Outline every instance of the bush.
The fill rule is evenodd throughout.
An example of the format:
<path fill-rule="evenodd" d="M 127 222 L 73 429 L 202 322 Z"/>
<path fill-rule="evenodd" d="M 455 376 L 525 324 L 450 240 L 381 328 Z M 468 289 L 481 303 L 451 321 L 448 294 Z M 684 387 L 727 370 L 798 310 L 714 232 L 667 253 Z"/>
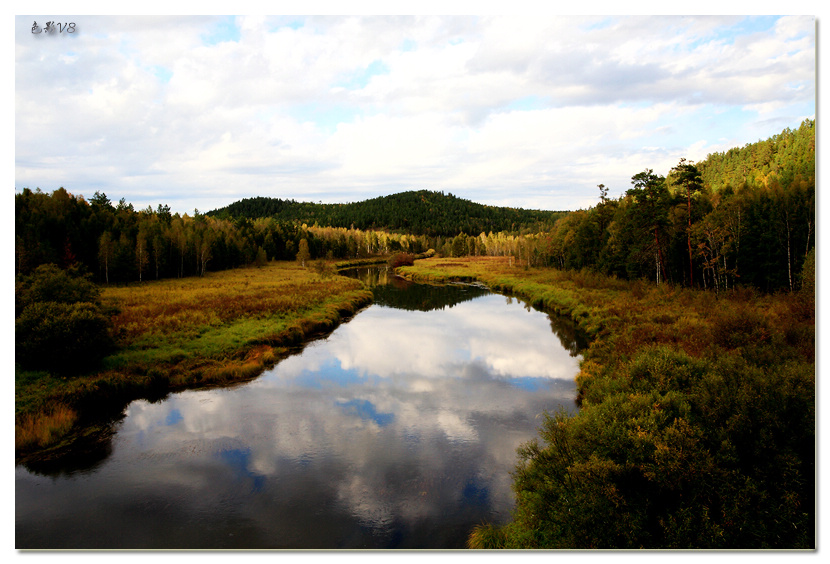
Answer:
<path fill-rule="evenodd" d="M 762 369 L 733 354 L 698 360 L 659 346 L 641 351 L 616 375 L 617 389 L 606 386 L 607 393 L 574 417 L 564 413 L 545 417 L 539 439 L 526 444 L 519 450 L 520 462 L 514 474 L 517 502 L 513 522 L 500 529 L 480 527 L 469 538 L 471 548 L 660 548 L 664 549 L 713 548 L 814 548 L 814 526 L 815 425 L 813 364 L 790 362 Z"/>
<path fill-rule="evenodd" d="M 316 273 L 324 279 L 328 279 L 335 275 L 336 275 L 337 271 L 336 267 L 328 261 L 318 260 L 311 264 L 311 269 Z"/>
<path fill-rule="evenodd" d="M 111 350 L 113 343 L 108 331 L 109 321 L 94 303 L 80 302 L 70 304 L 55 302 L 36 302 L 26 307 L 15 322 L 16 344 L 16 361 L 26 368 L 50 370 L 63 373 L 74 373 L 92 368 Z"/>
<path fill-rule="evenodd" d="M 65 271 L 53 264 L 45 264 L 39 266 L 30 276 L 18 276 L 15 286 L 15 296 L 16 316 L 20 314 L 27 305 L 37 302 L 51 302 L 66 303 L 89 302 L 96 303 L 100 295 L 100 290 L 94 283 L 89 280 L 89 276 L 82 273 L 79 269 L 71 268 Z"/>
<path fill-rule="evenodd" d="M 260 267 L 267 265 L 267 256 L 266 252 L 262 247 L 258 247 L 256 255 L 254 262 L 255 266 Z"/>
<path fill-rule="evenodd" d="M 77 269 L 62 270 L 52 264 L 39 266 L 31 275 L 17 277 L 15 290 L 16 314 L 15 328 L 16 362 L 25 369 L 43 369 L 63 373 L 73 373 L 93 368 L 112 348 L 113 342 L 109 334 L 110 319 L 103 312 L 97 300 L 100 294 L 99 288 Z"/>
<path fill-rule="evenodd" d="M 741 349 L 750 345 L 766 344 L 770 342 L 771 332 L 769 325 L 761 313 L 756 310 L 745 307 L 738 307 L 734 309 L 725 309 L 712 316 L 713 324 L 713 343 L 727 350 Z"/>
<path fill-rule="evenodd" d="M 397 253 L 390 258 L 388 263 L 392 268 L 396 268 L 402 266 L 412 266 L 414 263 L 414 255 L 407 253 Z"/>

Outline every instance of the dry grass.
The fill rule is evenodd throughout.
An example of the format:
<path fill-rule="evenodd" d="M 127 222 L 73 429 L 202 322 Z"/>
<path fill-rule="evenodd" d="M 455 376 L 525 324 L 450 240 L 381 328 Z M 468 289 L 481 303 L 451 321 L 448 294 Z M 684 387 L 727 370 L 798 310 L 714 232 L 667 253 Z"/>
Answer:
<path fill-rule="evenodd" d="M 77 420 L 77 415 L 75 411 L 62 405 L 54 406 L 49 412 L 22 415 L 16 420 L 15 431 L 15 448 L 19 450 L 46 446 L 51 444 L 67 434 Z"/>
<path fill-rule="evenodd" d="M 333 277 L 325 279 L 293 263 L 272 263 L 262 268 L 248 268 L 209 274 L 205 277 L 163 281 L 104 290 L 103 301 L 119 309 L 119 313 L 113 317 L 113 326 L 122 351 L 106 360 L 106 366 L 113 368 L 144 362 L 167 362 L 186 357 L 200 357 L 223 360 L 264 342 L 279 341 L 281 332 L 296 331 L 291 327 L 305 318 L 316 319 L 331 308 L 349 310 L 354 304 L 369 299 L 359 281 L 342 277 Z"/>
<path fill-rule="evenodd" d="M 160 281 L 148 284 L 105 289 L 102 297 L 105 302 L 116 306 L 122 311 L 112 319 L 119 336 L 128 341 L 138 335 L 174 333 L 192 327 L 216 326 L 241 319 L 261 319 L 301 312 L 324 302 L 335 294 L 360 289 L 360 284 L 345 278 L 333 278 L 324 281 L 309 271 L 291 263 L 272 263 L 262 268 L 249 268 L 208 274 L 204 277 Z"/>

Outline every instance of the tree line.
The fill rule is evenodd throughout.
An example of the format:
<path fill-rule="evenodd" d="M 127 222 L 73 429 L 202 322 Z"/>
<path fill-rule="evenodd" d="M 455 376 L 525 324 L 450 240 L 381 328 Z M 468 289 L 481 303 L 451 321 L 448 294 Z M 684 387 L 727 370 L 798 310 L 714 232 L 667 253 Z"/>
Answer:
<path fill-rule="evenodd" d="M 281 220 L 271 217 L 251 219 L 246 217 L 218 218 L 195 211 L 193 215 L 172 213 L 167 205 L 137 210 L 123 199 L 115 205 L 104 193 L 96 192 L 89 200 L 60 188 L 50 194 L 26 188 L 15 196 L 16 229 L 15 260 L 16 275 L 29 275 L 41 264 L 55 264 L 61 268 L 82 267 L 99 283 L 122 283 L 155 279 L 204 275 L 208 271 L 217 271 L 274 260 L 295 260 L 302 247 L 308 254 L 307 258 L 352 259 L 402 251 L 420 253 L 428 250 L 431 240 L 425 236 L 330 227 L 308 226 L 298 221 Z"/>
<path fill-rule="evenodd" d="M 421 253 L 431 249 L 445 256 L 512 256 L 520 265 L 594 271 L 627 279 L 645 279 L 719 291 L 746 284 L 766 291 L 796 290 L 804 263 L 815 245 L 815 121 L 806 119 L 797 130 L 788 129 L 765 141 L 710 155 L 698 164 L 683 159 L 664 176 L 647 169 L 632 176 L 630 188 L 617 199 L 608 197 L 609 188 L 600 183 L 598 205 L 568 213 L 482 206 L 442 192 L 412 191 L 353 204 L 312 204 L 268 198 L 248 199 L 210 213 L 173 214 L 167 205 L 136 210 L 123 199 L 114 205 L 104 193 L 96 192 L 88 201 L 61 188 L 50 194 L 26 188 L 15 196 L 16 224 L 16 273 L 29 275 L 39 264 L 83 265 L 99 283 L 115 283 L 197 275 L 272 260 L 295 260 L 303 247 L 303 259 L 351 259 L 398 252 Z"/>
<path fill-rule="evenodd" d="M 275 260 L 349 260 L 402 252 L 420 254 L 434 248 L 449 256 L 492 254 L 505 255 L 517 252 L 519 233 L 502 231 L 476 236 L 459 233 L 454 236 L 430 235 L 382 229 L 310 225 L 298 219 L 203 214 L 196 210 L 193 215 L 172 213 L 166 204 L 137 210 L 122 198 L 116 205 L 103 193 L 97 192 L 88 200 L 61 187 L 50 194 L 25 187 L 15 198 L 16 229 L 15 260 L 16 275 L 29 275 L 41 264 L 55 264 L 61 268 L 82 267 L 98 282 L 106 284 L 203 275 L 208 271 L 218 271 Z M 464 201 L 442 195 L 437 202 Z M 434 213 L 437 208 L 427 208 L 428 213 Z"/>
<path fill-rule="evenodd" d="M 462 233 L 435 249 L 446 255 L 484 254 L 513 256 L 527 266 L 548 266 L 572 270 L 585 269 L 626 279 L 649 279 L 658 284 L 668 283 L 719 291 L 745 284 L 768 292 L 798 289 L 802 268 L 815 247 L 815 121 L 806 119 L 796 131 L 788 129 L 770 139 L 722 153 L 713 154 L 697 164 L 683 159 L 664 176 L 647 169 L 632 176 L 630 188 L 616 200 L 608 197 L 609 188 L 599 183 L 599 202 L 595 207 L 571 212 L 557 221 L 551 230 L 516 234 L 480 234 L 477 241 Z"/>

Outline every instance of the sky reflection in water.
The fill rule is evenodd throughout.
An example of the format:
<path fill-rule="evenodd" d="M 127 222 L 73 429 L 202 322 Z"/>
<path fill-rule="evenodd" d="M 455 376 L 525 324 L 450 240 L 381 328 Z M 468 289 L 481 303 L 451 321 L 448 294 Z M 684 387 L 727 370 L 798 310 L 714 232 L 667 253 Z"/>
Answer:
<path fill-rule="evenodd" d="M 18 468 L 17 491 L 18 548 L 39 546 L 151 548 L 461 548 L 471 527 L 483 521 L 505 521 L 513 504 L 509 473 L 515 465 L 517 445 L 534 437 L 543 411 L 573 410 L 578 361 L 553 334 L 549 317 L 500 295 L 488 295 L 425 313 L 374 305 L 340 327 L 328 339 L 315 342 L 253 382 L 235 388 L 174 394 L 162 403 L 132 402 L 114 440 L 112 456 L 92 473 L 44 479 Z M 87 517 L 84 526 L 69 525 L 79 506 Z"/>

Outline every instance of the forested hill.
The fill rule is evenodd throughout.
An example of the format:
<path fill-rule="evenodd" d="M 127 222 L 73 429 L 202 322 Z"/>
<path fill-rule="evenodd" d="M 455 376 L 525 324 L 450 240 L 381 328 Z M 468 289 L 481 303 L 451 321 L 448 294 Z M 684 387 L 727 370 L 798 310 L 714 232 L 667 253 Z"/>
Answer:
<path fill-rule="evenodd" d="M 764 140 L 708 155 L 706 159 L 697 164 L 704 185 L 717 192 L 727 187 L 736 189 L 747 186 L 790 186 L 796 180 L 814 183 L 816 170 L 815 155 L 815 120 L 805 119 L 797 129 L 786 128 L 781 133 Z"/>
<path fill-rule="evenodd" d="M 205 214 L 213 217 L 231 219 L 241 217 L 252 219 L 271 217 L 283 221 L 298 221 L 311 226 L 353 228 L 364 230 L 383 230 L 400 231 L 416 235 L 439 236 L 455 236 L 462 232 L 468 235 L 476 236 L 483 232 L 512 232 L 527 229 L 534 231 L 550 229 L 557 220 L 568 213 L 492 206 L 475 203 L 443 192 L 421 190 L 400 193 L 348 204 L 327 204 L 262 197 L 244 199 Z"/>

